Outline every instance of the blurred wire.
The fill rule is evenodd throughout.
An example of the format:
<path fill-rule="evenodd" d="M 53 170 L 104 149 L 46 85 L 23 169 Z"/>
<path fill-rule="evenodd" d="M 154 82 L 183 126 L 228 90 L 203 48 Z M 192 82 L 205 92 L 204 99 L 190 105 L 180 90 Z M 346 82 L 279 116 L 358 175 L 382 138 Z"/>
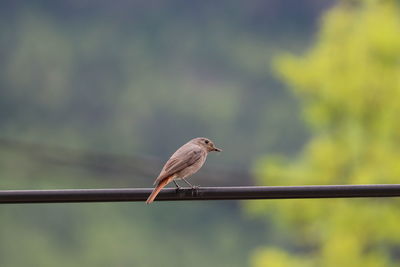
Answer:
<path fill-rule="evenodd" d="M 157 197 L 155 201 L 190 200 L 233 200 L 256 199 L 295 199 L 318 198 L 349 198 L 372 197 L 400 197 L 400 184 L 392 184 L 390 185 L 334 185 L 312 186 L 277 186 L 269 187 L 259 186 L 237 187 L 204 187 L 196 189 L 163 189 Z M 79 189 L 57 190 L 6 190 L 0 191 L 0 203 L 48 203 L 71 202 L 110 202 L 133 201 L 145 201 L 151 192 L 152 188 L 136 189 Z"/>
<path fill-rule="evenodd" d="M 161 168 L 164 162 L 154 157 L 144 157 L 120 155 L 66 148 L 59 146 L 30 143 L 26 142 L 3 138 L 0 138 L 0 149 L 11 149 L 29 156 L 30 159 L 43 165 L 68 167 L 75 168 L 81 168 L 94 174 L 100 179 L 116 179 L 132 181 L 134 176 L 135 181 L 135 185 L 147 184 L 151 184 Z M 223 185 L 228 183 L 231 185 L 253 184 L 250 173 L 246 170 L 235 170 L 205 166 L 201 172 L 201 180 L 203 184 Z"/>

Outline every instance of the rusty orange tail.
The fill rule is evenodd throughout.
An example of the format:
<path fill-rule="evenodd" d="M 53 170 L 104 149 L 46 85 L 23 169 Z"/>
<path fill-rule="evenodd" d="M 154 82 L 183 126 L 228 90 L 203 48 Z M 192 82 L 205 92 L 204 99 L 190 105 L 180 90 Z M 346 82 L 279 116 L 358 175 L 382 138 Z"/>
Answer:
<path fill-rule="evenodd" d="M 173 178 L 171 175 L 170 177 L 168 177 L 159 182 L 157 186 L 154 189 L 146 201 L 147 204 L 149 204 L 153 202 L 156 197 L 163 187 L 164 187 L 170 182 L 174 179 Z"/>

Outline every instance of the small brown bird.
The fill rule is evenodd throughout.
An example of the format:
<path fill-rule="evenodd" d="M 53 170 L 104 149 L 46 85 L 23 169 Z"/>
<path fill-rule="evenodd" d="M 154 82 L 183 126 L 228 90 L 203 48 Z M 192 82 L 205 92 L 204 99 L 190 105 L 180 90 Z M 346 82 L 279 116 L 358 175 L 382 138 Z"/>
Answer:
<path fill-rule="evenodd" d="M 206 138 L 200 137 L 191 140 L 179 148 L 170 158 L 166 163 L 154 183 L 156 187 L 147 199 L 146 203 L 152 203 L 162 188 L 172 181 L 174 182 L 175 186 L 179 189 L 180 187 L 175 180 L 181 179 L 187 183 L 192 189 L 197 188 L 184 179 L 194 174 L 201 168 L 204 163 L 209 152 L 214 151 L 221 152 L 222 150 L 215 147 L 213 142 Z"/>

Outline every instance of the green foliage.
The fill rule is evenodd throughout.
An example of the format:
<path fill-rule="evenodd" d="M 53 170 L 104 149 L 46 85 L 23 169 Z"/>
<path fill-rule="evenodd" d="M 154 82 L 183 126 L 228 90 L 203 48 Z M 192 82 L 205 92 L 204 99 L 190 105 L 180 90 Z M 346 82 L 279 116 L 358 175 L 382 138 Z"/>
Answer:
<path fill-rule="evenodd" d="M 315 44 L 309 52 L 299 57 L 285 55 L 278 58 L 276 65 L 279 72 L 302 102 L 305 118 L 312 127 L 312 138 L 294 161 L 267 157 L 258 161 L 256 171 L 262 184 L 286 185 L 319 184 L 363 184 L 398 183 L 400 175 L 400 125 L 397 120 L 400 113 L 400 10 L 393 1 L 365 1 L 356 5 L 340 4 L 324 15 L 322 27 Z M 252 260 L 254 266 L 398 266 L 399 262 L 396 252 L 400 245 L 400 216 L 399 201 L 395 199 L 379 199 L 355 200 L 308 200 L 258 202 L 249 204 L 249 210 L 256 214 L 263 214 L 280 228 L 278 234 L 287 233 L 288 237 L 284 245 L 287 249 L 269 246 L 254 253 Z"/>

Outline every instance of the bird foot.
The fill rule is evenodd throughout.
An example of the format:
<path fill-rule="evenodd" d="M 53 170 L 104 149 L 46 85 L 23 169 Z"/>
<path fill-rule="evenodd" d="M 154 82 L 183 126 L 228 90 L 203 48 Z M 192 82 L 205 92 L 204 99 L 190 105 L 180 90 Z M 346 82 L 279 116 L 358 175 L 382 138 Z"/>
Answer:
<path fill-rule="evenodd" d="M 191 189 L 194 190 L 198 190 L 199 188 L 199 186 L 195 185 L 197 186 L 192 186 Z"/>

